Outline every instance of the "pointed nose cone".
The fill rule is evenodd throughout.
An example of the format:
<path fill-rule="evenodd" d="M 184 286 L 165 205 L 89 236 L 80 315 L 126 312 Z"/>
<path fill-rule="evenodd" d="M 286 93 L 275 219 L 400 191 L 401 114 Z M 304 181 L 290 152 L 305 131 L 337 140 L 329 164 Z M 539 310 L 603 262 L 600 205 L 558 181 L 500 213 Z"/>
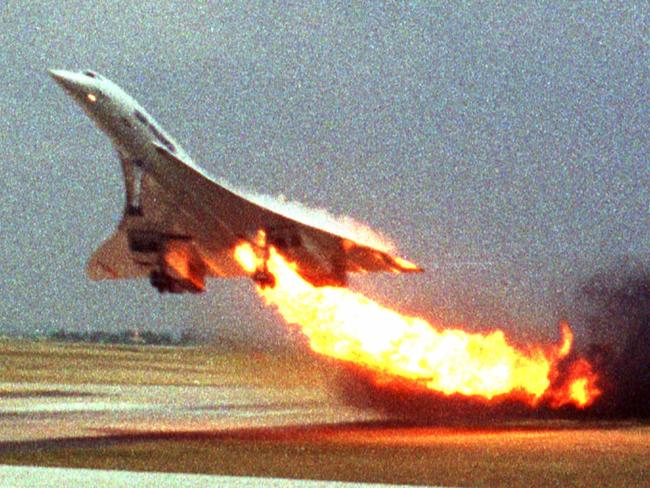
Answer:
<path fill-rule="evenodd" d="M 55 80 L 57 84 L 71 94 L 78 95 L 81 90 L 82 86 L 77 79 L 77 75 L 75 73 L 63 70 L 54 70 L 50 69 L 48 72 L 51 77 Z"/>
<path fill-rule="evenodd" d="M 57 81 L 65 78 L 68 72 L 64 70 L 47 69 L 48 73 L 51 77 Z"/>

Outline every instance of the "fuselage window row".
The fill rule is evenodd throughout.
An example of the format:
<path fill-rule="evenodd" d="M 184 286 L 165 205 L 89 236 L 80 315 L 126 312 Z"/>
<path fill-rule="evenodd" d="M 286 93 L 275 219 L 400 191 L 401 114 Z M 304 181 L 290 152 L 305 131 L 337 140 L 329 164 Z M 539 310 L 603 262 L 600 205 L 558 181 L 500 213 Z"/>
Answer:
<path fill-rule="evenodd" d="M 175 153 L 175 148 L 173 144 L 161 133 L 159 129 L 152 124 L 141 112 L 135 110 L 134 114 L 137 119 L 144 125 L 145 125 L 156 139 L 167 148 L 170 152 Z"/>

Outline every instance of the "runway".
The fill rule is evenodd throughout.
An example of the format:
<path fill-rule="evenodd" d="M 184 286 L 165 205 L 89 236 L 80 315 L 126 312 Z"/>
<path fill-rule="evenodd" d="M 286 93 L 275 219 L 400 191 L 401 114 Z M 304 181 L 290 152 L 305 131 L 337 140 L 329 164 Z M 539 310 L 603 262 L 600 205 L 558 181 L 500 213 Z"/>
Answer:
<path fill-rule="evenodd" d="M 97 438 L 128 434 L 134 435 L 145 434 L 212 432 L 263 427 L 319 425 L 377 420 L 381 417 L 376 413 L 345 406 L 318 389 L 297 388 L 280 391 L 276 388 L 259 388 L 244 386 L 196 386 L 82 385 L 28 383 L 0 383 L 0 443 L 69 439 Z"/>
<path fill-rule="evenodd" d="M 644 423 L 523 418 L 442 420 L 436 424 L 399 423 L 371 410 L 350 407 L 335 389 L 337 375 L 330 366 L 310 358 L 294 355 L 227 353 L 197 348 L 120 347 L 12 341 L 0 343 L 0 486 L 63 486 L 61 479 L 83 479 L 78 483 L 96 486 L 198 486 L 204 484 L 252 486 L 262 481 L 269 486 L 283 486 L 280 481 L 299 486 L 321 486 L 315 481 L 300 485 L 305 480 L 445 486 L 595 486 L 647 486 L 650 482 L 650 427 Z M 437 409 L 454 408 L 439 402 Z"/>
<path fill-rule="evenodd" d="M 261 480 L 256 477 L 242 477 L 186 474 L 164 473 L 148 473 L 110 470 L 100 470 L 4 466 L 0 465 L 0 485 L 16 488 L 37 488 L 57 486 L 92 486 L 96 488 L 120 486 L 124 487 L 159 488 L 171 487 L 178 488 L 200 488 L 208 486 L 233 486 L 239 488 L 255 488 L 260 486 Z M 352 486 L 356 488 L 371 487 L 377 488 L 386 487 L 395 485 L 360 483 L 349 483 L 325 481 L 301 480 L 291 480 L 276 478 L 266 478 L 262 481 L 264 486 L 270 488 L 283 488 L 289 486 L 301 488 L 343 487 Z"/>
<path fill-rule="evenodd" d="M 243 429 L 289 426 L 324 425 L 372 420 L 376 414 L 338 405 L 318 390 L 296 389 L 281 392 L 273 388 L 182 386 L 81 385 L 29 383 L 0 383 L 0 451 L 15 448 L 56 448 L 74 443 L 101 445 L 109 440 L 157 436 L 169 436 L 211 432 L 221 433 Z M 248 487 L 259 486 L 260 478 L 173 473 L 148 473 L 118 470 L 99 470 L 0 465 L 0 486 L 25 487 L 31 488 L 57 485 L 132 486 L 170 487 L 227 486 Z M 332 486 L 329 482 L 264 477 L 264 486 L 279 487 L 291 486 L 308 487 Z M 389 486 L 379 484 L 341 483 L 340 486 Z"/>

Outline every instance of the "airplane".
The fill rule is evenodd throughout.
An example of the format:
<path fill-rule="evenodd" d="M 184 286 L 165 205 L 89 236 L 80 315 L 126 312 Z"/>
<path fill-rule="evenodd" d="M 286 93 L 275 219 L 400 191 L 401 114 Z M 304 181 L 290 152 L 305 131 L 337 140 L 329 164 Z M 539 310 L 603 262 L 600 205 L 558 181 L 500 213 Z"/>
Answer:
<path fill-rule="evenodd" d="M 161 293 L 205 292 L 206 277 L 232 277 L 249 275 L 261 287 L 272 287 L 277 283 L 266 265 L 271 247 L 295 265 L 298 273 L 313 286 L 346 286 L 348 272 L 418 272 L 423 270 L 414 264 L 376 248 L 293 219 L 260 205 L 220 184 L 196 164 L 183 149 L 138 102 L 112 81 L 94 71 L 47 70 L 49 74 L 111 140 L 122 167 L 126 195 L 124 211 L 116 231 L 91 256 L 85 269 L 91 280 L 107 280 L 149 278 L 151 285 Z M 238 264 L 234 257 L 234 247 L 243 242 L 250 242 L 263 265 L 251 273 Z"/>

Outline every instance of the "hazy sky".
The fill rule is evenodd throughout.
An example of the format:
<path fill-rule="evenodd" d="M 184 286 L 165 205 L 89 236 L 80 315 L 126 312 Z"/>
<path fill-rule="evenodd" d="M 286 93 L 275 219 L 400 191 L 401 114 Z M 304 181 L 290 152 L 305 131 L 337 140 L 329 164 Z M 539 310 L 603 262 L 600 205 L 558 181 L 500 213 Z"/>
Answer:
<path fill-rule="evenodd" d="M 648 9 L 646 2 L 550 2 L 456 3 L 411 2 L 389 3 L 308 2 L 298 8 L 270 2 L 215 3 L 173 2 L 3 1 L 0 7 L 0 136 L 4 153 L 2 165 L 0 331 L 140 327 L 162 330 L 182 329 L 263 343 L 285 335 L 284 325 L 258 301 L 249 280 L 212 280 L 202 296 L 160 296 L 146 281 L 93 283 L 84 276 L 85 262 L 96 246 L 113 231 L 123 209 L 122 173 L 109 141 L 47 75 L 46 68 L 95 69 L 125 88 L 211 173 L 241 187 L 288 198 L 363 221 L 395 240 L 403 255 L 428 269 L 420 276 L 373 276 L 353 280 L 354 286 L 406 312 L 479 326 L 505 325 L 521 336 L 557 337 L 556 321 L 567 312 L 579 281 L 622 254 L 650 262 L 649 82 Z"/>

